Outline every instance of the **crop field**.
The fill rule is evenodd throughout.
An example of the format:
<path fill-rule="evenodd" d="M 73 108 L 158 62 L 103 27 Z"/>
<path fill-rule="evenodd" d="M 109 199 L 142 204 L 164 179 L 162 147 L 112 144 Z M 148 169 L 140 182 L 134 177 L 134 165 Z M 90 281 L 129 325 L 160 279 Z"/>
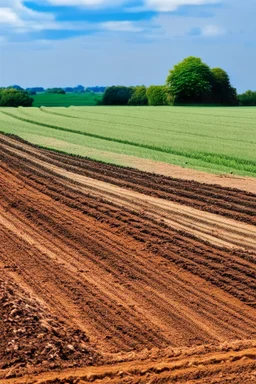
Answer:
<path fill-rule="evenodd" d="M 255 184 L 248 184 L 245 192 L 246 176 L 241 189 L 175 178 L 99 162 L 40 148 L 13 136 L 0 134 L 0 384 L 82 384 L 86 383 L 117 384 L 193 384 L 256 384 L 256 197 Z M 77 146 L 105 141 L 84 134 L 72 133 L 71 129 L 88 133 L 97 129 L 98 135 L 110 135 L 121 140 L 131 139 L 132 128 L 119 130 L 125 122 L 131 124 L 132 114 L 139 114 L 136 141 L 143 143 L 145 131 L 149 132 L 158 112 L 154 109 L 147 110 L 151 118 L 146 119 L 144 110 L 132 110 L 125 120 L 123 109 L 103 109 L 63 110 L 70 118 L 62 118 L 62 110 L 30 110 L 19 109 L 1 113 L 2 129 L 39 142 L 59 134 L 64 142 L 75 138 Z M 248 122 L 248 132 L 241 139 L 250 142 L 252 127 Z M 247 153 L 232 150 L 237 159 L 243 159 Z M 168 110 L 163 109 L 162 120 L 171 121 Z M 119 121 L 118 127 L 107 130 L 111 121 Z M 159 135 L 155 135 L 157 147 L 164 144 Z M 227 142 L 220 150 L 226 149 L 226 154 L 233 149 Z M 69 131 L 47 127 L 50 123 Z M 173 140 L 173 146 L 179 142 L 178 133 Z M 227 121 L 224 109 L 220 120 Z M 253 157 L 249 150 L 247 166 Z M 192 116 L 186 124 L 193 124 Z M 196 149 L 200 148 L 200 142 L 195 144 Z M 164 132 L 164 124 L 158 127 Z M 188 141 L 184 140 L 184 147 L 188 146 Z"/>
<path fill-rule="evenodd" d="M 35 107 L 39 107 L 43 106 L 50 107 L 58 107 L 79 106 L 88 106 L 97 105 L 98 102 L 102 100 L 102 94 L 90 93 L 73 93 L 59 94 L 43 93 L 39 93 L 32 96 L 34 100 L 33 105 Z"/>
<path fill-rule="evenodd" d="M 215 173 L 225 173 L 252 176 L 256 175 L 255 149 L 256 145 L 256 108 L 215 108 L 185 107 L 88 107 L 53 108 L 36 108 L 0 109 L 0 131 L 17 135 L 26 140 L 45 147 L 121 165 L 132 165 L 132 161 L 140 163 L 140 159 L 147 159 Z"/>

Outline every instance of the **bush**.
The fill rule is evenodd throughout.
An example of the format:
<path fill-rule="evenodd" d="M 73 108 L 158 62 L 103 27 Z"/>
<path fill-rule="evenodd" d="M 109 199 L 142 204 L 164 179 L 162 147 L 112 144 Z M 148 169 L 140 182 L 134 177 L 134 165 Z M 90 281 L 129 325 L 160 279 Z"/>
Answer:
<path fill-rule="evenodd" d="M 147 91 L 148 104 L 152 106 L 155 106 L 168 105 L 167 92 L 167 90 L 165 86 L 150 86 Z"/>
<path fill-rule="evenodd" d="M 105 105 L 127 105 L 129 101 L 135 90 L 134 87 L 116 86 L 111 86 L 106 89 L 103 96 L 102 104 Z"/>
<path fill-rule="evenodd" d="M 129 105 L 148 105 L 147 88 L 144 86 L 139 86 L 135 87 L 135 90 L 128 102 Z"/>
<path fill-rule="evenodd" d="M 28 92 L 22 90 L 9 88 L 5 88 L 7 89 L 1 89 L 0 92 L 0 106 L 7 107 L 16 107 L 21 106 L 28 107 L 32 106 L 33 100 L 34 99 L 29 96 Z"/>
<path fill-rule="evenodd" d="M 50 88 L 46 90 L 46 93 L 57 94 L 64 94 L 67 93 L 63 90 L 65 89 L 60 88 Z"/>
<path fill-rule="evenodd" d="M 249 90 L 244 93 L 239 95 L 238 94 L 239 105 L 244 106 L 256 106 L 256 91 L 253 91 Z"/>

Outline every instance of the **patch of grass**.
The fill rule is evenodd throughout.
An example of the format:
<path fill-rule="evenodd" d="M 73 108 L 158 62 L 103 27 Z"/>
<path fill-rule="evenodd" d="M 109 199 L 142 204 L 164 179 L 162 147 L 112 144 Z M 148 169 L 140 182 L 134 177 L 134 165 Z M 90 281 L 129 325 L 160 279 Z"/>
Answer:
<path fill-rule="evenodd" d="M 87 107 L 73 108 L 34 108 L 0 109 L 1 130 L 18 135 L 39 145 L 45 145 L 50 148 L 63 150 L 68 153 L 84 156 L 89 156 L 96 159 L 117 162 L 117 154 L 131 155 L 170 163 L 217 173 L 231 173 L 254 176 L 256 175 L 256 160 L 255 156 L 256 138 L 256 108 L 218 108 L 152 107 Z"/>
<path fill-rule="evenodd" d="M 102 100 L 102 94 L 91 93 L 67 93 L 63 95 L 61 94 L 39 93 L 33 96 L 34 101 L 33 103 L 33 107 L 47 106 L 50 107 L 59 107 L 80 106 L 93 106 L 98 104 L 98 102 Z"/>

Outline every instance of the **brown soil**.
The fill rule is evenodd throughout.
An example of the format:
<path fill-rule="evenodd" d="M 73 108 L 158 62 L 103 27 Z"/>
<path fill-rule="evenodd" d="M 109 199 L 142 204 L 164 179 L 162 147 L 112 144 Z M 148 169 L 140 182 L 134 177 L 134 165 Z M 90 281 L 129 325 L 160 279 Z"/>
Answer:
<path fill-rule="evenodd" d="M 121 168 L 41 150 L 21 141 L 0 135 L 0 334 L 0 382 L 7 383 L 197 383 L 255 383 L 256 379 L 256 273 L 256 231 L 255 227 L 256 195 L 245 191 L 172 178 Z"/>

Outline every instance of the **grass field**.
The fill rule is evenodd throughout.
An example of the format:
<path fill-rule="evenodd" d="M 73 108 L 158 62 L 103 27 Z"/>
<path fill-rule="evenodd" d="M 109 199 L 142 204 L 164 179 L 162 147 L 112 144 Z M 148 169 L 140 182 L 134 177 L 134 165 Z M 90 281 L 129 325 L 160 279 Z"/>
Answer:
<path fill-rule="evenodd" d="M 98 101 L 102 100 L 102 94 L 90 93 L 67 93 L 63 95 L 61 94 L 39 93 L 34 96 L 32 96 L 34 100 L 33 106 L 36 107 L 44 106 L 53 107 L 64 107 L 73 106 L 89 106 L 96 105 Z"/>
<path fill-rule="evenodd" d="M 124 165 L 129 165 L 129 156 L 133 156 L 150 159 L 216 173 L 231 173 L 252 176 L 256 176 L 256 159 L 255 155 L 256 141 L 256 108 L 226 108 L 174 107 L 90 107 L 46 108 L 36 108 L 0 109 L 0 131 L 17 135 L 33 143 L 49 148 L 108 162 Z"/>

